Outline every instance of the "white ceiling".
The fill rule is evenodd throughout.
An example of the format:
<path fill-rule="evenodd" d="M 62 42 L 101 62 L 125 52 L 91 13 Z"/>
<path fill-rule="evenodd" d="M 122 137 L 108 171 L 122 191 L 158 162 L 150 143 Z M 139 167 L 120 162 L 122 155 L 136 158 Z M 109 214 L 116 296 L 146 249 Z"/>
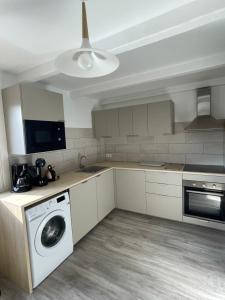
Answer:
<path fill-rule="evenodd" d="M 63 51 L 70 48 L 79 47 L 81 39 L 81 0 L 0 0 L 0 70 L 9 72 L 16 75 L 13 81 L 36 81 L 52 88 L 71 91 L 73 95 L 98 95 L 101 99 L 109 97 L 119 97 L 120 93 L 125 94 L 132 90 L 131 86 L 148 85 L 150 90 L 155 88 L 155 81 L 164 82 L 165 78 L 173 78 L 173 85 L 179 84 L 179 74 L 191 73 L 189 77 L 184 76 L 182 83 L 193 81 L 199 78 L 224 77 L 220 67 L 225 65 L 225 0 L 137 0 L 88 0 L 87 5 L 90 36 L 93 43 L 99 47 L 111 50 L 119 56 L 121 64 L 119 69 L 114 73 L 103 78 L 89 80 L 69 77 L 58 73 L 54 65 L 54 58 Z M 209 75 L 209 69 L 214 69 L 213 76 Z"/>
<path fill-rule="evenodd" d="M 156 69 L 181 62 L 211 55 L 225 51 L 225 39 L 221 38 L 221 37 L 225 36 L 225 20 L 220 22 L 219 22 L 184 33 L 165 40 L 129 51 L 118 55 L 120 62 L 120 66 L 117 71 L 103 78 L 91 79 L 85 80 L 67 76 L 61 74 L 49 78 L 45 80 L 45 83 L 49 85 L 56 85 L 59 89 L 70 90 L 85 88 L 86 84 L 91 85 L 101 83 L 106 80 L 111 80 L 129 75 L 130 74 L 138 73 Z"/>

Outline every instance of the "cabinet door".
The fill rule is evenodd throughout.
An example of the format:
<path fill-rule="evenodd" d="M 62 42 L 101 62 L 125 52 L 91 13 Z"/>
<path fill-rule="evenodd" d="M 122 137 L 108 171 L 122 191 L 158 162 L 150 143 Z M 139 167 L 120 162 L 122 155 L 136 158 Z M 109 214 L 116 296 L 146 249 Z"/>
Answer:
<path fill-rule="evenodd" d="M 119 114 L 118 109 L 115 109 L 111 110 L 103 110 L 95 111 L 93 112 L 94 120 L 94 124 L 95 134 L 96 138 L 105 137 L 119 136 Z"/>
<path fill-rule="evenodd" d="M 106 112 L 107 132 L 106 136 L 113 137 L 118 137 L 119 135 L 119 113 L 118 109 L 111 109 L 113 110 L 108 110 L 104 111 Z"/>
<path fill-rule="evenodd" d="M 100 138 L 106 136 L 107 134 L 107 125 L 105 111 L 94 111 L 93 114 L 94 120 L 94 124 L 95 136 L 96 138 Z"/>
<path fill-rule="evenodd" d="M 133 124 L 132 126 L 133 119 L 132 114 L 133 116 L 133 110 L 131 107 L 128 107 L 124 108 L 120 108 L 119 111 L 119 132 L 120 136 L 134 135 L 133 134 Z"/>
<path fill-rule="evenodd" d="M 182 221 L 182 198 L 166 196 L 153 194 L 147 194 L 147 214 L 158 217 L 165 218 L 173 220 Z"/>
<path fill-rule="evenodd" d="M 148 134 L 148 104 L 144 105 L 133 106 L 133 134 L 136 135 L 143 136 L 147 136 Z"/>
<path fill-rule="evenodd" d="M 149 135 L 151 136 L 155 136 L 165 134 L 172 134 L 173 132 L 174 118 L 173 106 L 173 102 L 171 101 L 162 101 L 164 102 L 159 102 L 148 104 L 148 125 Z"/>
<path fill-rule="evenodd" d="M 98 222 L 97 203 L 96 186 L 96 182 L 95 178 L 78 185 L 70 189 L 71 216 L 72 221 L 73 239 L 74 244 L 76 243 L 92 229 Z"/>
<path fill-rule="evenodd" d="M 63 98 L 62 94 L 57 93 L 41 89 L 31 84 L 23 84 L 21 86 L 22 108 L 23 115 L 23 119 L 33 120 L 52 121 L 64 121 Z"/>
<path fill-rule="evenodd" d="M 98 221 L 100 221 L 115 208 L 114 189 L 114 179 L 113 170 L 110 170 L 96 177 L 97 188 L 97 192 L 98 212 Z"/>
<path fill-rule="evenodd" d="M 117 206 L 118 208 L 141 213 L 146 213 L 146 208 L 145 185 L 145 176 L 144 171 L 117 170 L 116 171 L 116 194 Z"/>

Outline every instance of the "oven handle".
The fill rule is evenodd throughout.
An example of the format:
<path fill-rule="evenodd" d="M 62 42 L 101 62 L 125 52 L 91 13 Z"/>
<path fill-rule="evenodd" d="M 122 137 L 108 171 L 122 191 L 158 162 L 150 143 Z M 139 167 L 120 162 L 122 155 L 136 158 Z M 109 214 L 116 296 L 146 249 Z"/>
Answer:
<path fill-rule="evenodd" d="M 216 196 L 223 197 L 224 195 L 225 194 L 219 193 L 213 193 L 200 191 L 188 190 L 186 190 L 186 192 L 199 194 L 208 195 Z"/>

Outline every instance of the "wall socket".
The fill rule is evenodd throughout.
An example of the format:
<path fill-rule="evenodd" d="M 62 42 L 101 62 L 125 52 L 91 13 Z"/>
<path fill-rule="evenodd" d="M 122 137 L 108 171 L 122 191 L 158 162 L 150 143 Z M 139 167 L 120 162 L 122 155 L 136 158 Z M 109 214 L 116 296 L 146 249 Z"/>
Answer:
<path fill-rule="evenodd" d="M 112 158 L 112 154 L 110 153 L 106 153 L 105 156 L 107 158 Z"/>

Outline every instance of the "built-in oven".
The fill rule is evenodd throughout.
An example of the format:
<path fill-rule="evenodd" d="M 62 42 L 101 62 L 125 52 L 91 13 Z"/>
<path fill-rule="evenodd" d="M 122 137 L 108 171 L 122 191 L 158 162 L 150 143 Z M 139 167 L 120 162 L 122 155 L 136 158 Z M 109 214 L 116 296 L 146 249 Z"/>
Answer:
<path fill-rule="evenodd" d="M 42 152 L 55 150 L 66 149 L 65 131 L 65 127 L 64 122 L 44 121 L 28 120 L 24 120 L 24 126 L 26 145 L 26 154 L 33 153 Z"/>
<path fill-rule="evenodd" d="M 183 180 L 183 212 L 184 216 L 192 217 L 197 218 L 220 222 L 225 222 L 225 184 L 197 181 Z"/>

